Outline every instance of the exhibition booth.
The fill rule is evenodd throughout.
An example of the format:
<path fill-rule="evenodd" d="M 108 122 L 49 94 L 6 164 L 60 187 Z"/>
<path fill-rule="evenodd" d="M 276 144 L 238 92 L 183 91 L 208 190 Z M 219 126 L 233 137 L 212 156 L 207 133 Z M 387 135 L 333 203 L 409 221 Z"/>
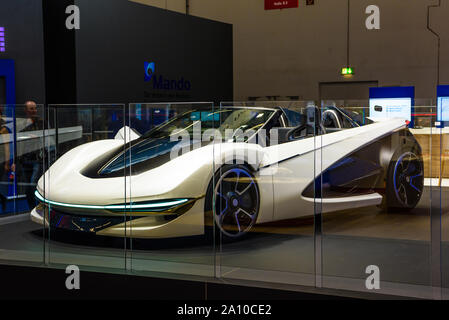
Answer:
<path fill-rule="evenodd" d="M 2 148 L 3 159 L 2 192 L 5 201 L 0 218 L 0 263 L 64 268 L 68 265 L 77 265 L 83 270 L 90 270 L 213 281 L 223 281 L 294 290 L 303 286 L 370 292 L 366 284 L 371 268 L 379 268 L 382 280 L 376 293 L 423 298 L 434 298 L 435 270 L 441 268 L 443 298 L 448 298 L 446 267 L 448 259 L 447 173 L 444 169 L 448 151 L 445 129 L 438 124 L 436 106 L 417 106 L 412 99 L 393 106 L 389 96 L 386 101 L 323 101 L 319 104 L 312 101 L 192 103 L 147 103 L 84 105 L 7 106 L 16 112 L 13 117 L 3 117 Z M 402 112 L 402 117 L 374 116 L 374 112 Z M 442 253 L 435 258 L 436 248 Z"/>
<path fill-rule="evenodd" d="M 254 26 L 247 18 L 248 11 L 240 16 L 204 5 L 196 16 L 176 12 L 139 1 L 117 0 L 100 1 L 84 0 L 25 0 L 4 2 L 0 18 L 0 265 L 63 269 L 73 264 L 83 271 L 225 283 L 295 291 L 325 289 L 427 299 L 449 299 L 449 86 L 438 85 L 446 80 L 430 81 L 434 66 L 429 52 L 410 54 L 410 40 L 398 51 L 389 36 L 402 37 L 388 29 L 387 42 L 379 30 L 356 31 L 356 44 L 349 44 L 356 19 L 350 18 L 351 4 L 339 13 L 333 1 L 308 2 L 301 20 L 285 11 L 267 13 L 244 7 L 258 15 Z M 67 6 L 77 6 L 82 15 L 81 28 L 67 28 Z M 347 28 L 335 28 L 336 19 L 347 15 Z M 332 21 L 329 30 L 321 24 L 314 27 L 312 21 Z M 308 25 L 284 25 L 285 21 L 300 21 Z M 388 56 L 371 56 L 376 51 L 388 52 Z M 333 14 L 316 16 L 319 9 Z M 316 32 L 297 33 L 295 28 Z M 350 49 L 359 51 L 350 58 Z"/>

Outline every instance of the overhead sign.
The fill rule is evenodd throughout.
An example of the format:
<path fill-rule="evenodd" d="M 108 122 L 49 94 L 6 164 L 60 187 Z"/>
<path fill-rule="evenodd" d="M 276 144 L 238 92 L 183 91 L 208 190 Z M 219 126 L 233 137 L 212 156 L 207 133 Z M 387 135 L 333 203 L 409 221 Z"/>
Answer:
<path fill-rule="evenodd" d="M 298 8 L 299 4 L 299 0 L 265 0 L 265 10 L 285 9 L 288 8 Z"/>

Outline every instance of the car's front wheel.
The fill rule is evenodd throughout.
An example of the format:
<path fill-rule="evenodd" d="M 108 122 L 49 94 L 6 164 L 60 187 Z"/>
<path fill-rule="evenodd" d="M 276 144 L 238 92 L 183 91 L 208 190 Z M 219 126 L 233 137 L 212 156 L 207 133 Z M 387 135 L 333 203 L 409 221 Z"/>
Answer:
<path fill-rule="evenodd" d="M 209 187 L 207 196 L 208 210 L 214 217 L 215 229 L 227 240 L 240 238 L 249 232 L 256 222 L 258 216 L 260 200 L 260 195 L 258 186 L 255 178 L 247 167 L 242 165 L 228 165 L 221 168 L 215 175 L 214 179 Z"/>

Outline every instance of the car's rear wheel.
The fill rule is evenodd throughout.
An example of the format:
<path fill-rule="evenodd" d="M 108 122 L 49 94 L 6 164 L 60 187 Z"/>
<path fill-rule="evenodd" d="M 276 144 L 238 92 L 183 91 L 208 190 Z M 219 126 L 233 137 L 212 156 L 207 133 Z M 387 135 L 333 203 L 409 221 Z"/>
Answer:
<path fill-rule="evenodd" d="M 242 237 L 249 232 L 256 222 L 258 216 L 260 199 L 259 189 L 256 181 L 250 170 L 246 167 L 242 165 L 228 165 L 223 167 L 215 174 L 215 178 L 209 187 L 206 204 L 206 211 L 213 215 L 213 220 L 215 224 L 215 230 L 226 240 L 237 239 Z"/>
<path fill-rule="evenodd" d="M 395 154 L 388 169 L 387 182 L 385 200 L 385 206 L 388 211 L 392 211 L 396 210 L 407 211 L 416 207 L 420 200 L 424 189 L 424 166 L 422 158 L 419 153 L 412 148 L 408 148 L 401 150 Z"/>

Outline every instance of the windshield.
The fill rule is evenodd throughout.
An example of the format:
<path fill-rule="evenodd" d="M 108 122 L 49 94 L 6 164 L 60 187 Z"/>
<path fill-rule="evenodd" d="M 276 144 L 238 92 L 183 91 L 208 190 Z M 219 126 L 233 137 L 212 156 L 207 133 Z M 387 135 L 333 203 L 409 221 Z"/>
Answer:
<path fill-rule="evenodd" d="M 151 130 L 144 135 L 143 138 L 154 138 L 167 137 L 175 134 L 179 134 L 182 131 L 186 131 L 192 135 L 194 127 L 201 125 L 201 134 L 210 129 L 217 129 L 224 136 L 226 130 L 240 130 L 244 132 L 251 130 L 257 131 L 267 122 L 275 111 L 271 109 L 230 108 L 216 110 L 194 110 L 183 113 L 177 116 L 173 119 Z"/>
<path fill-rule="evenodd" d="M 200 129 L 195 125 L 200 125 L 202 134 L 209 129 L 217 129 L 224 137 L 229 129 L 233 135 L 238 130 L 244 134 L 251 131 L 258 132 L 276 111 L 271 109 L 226 108 L 215 111 L 194 110 L 183 113 L 154 129 L 148 132 L 126 151 L 121 152 L 117 157 L 100 170 L 100 175 L 115 173 L 120 171 L 132 164 L 135 173 L 161 164 L 169 160 L 171 151 L 175 148 L 190 148 L 194 135 L 193 129 Z M 184 134 L 187 132 L 191 138 L 187 141 L 181 141 L 170 139 L 174 136 L 182 132 Z"/>

